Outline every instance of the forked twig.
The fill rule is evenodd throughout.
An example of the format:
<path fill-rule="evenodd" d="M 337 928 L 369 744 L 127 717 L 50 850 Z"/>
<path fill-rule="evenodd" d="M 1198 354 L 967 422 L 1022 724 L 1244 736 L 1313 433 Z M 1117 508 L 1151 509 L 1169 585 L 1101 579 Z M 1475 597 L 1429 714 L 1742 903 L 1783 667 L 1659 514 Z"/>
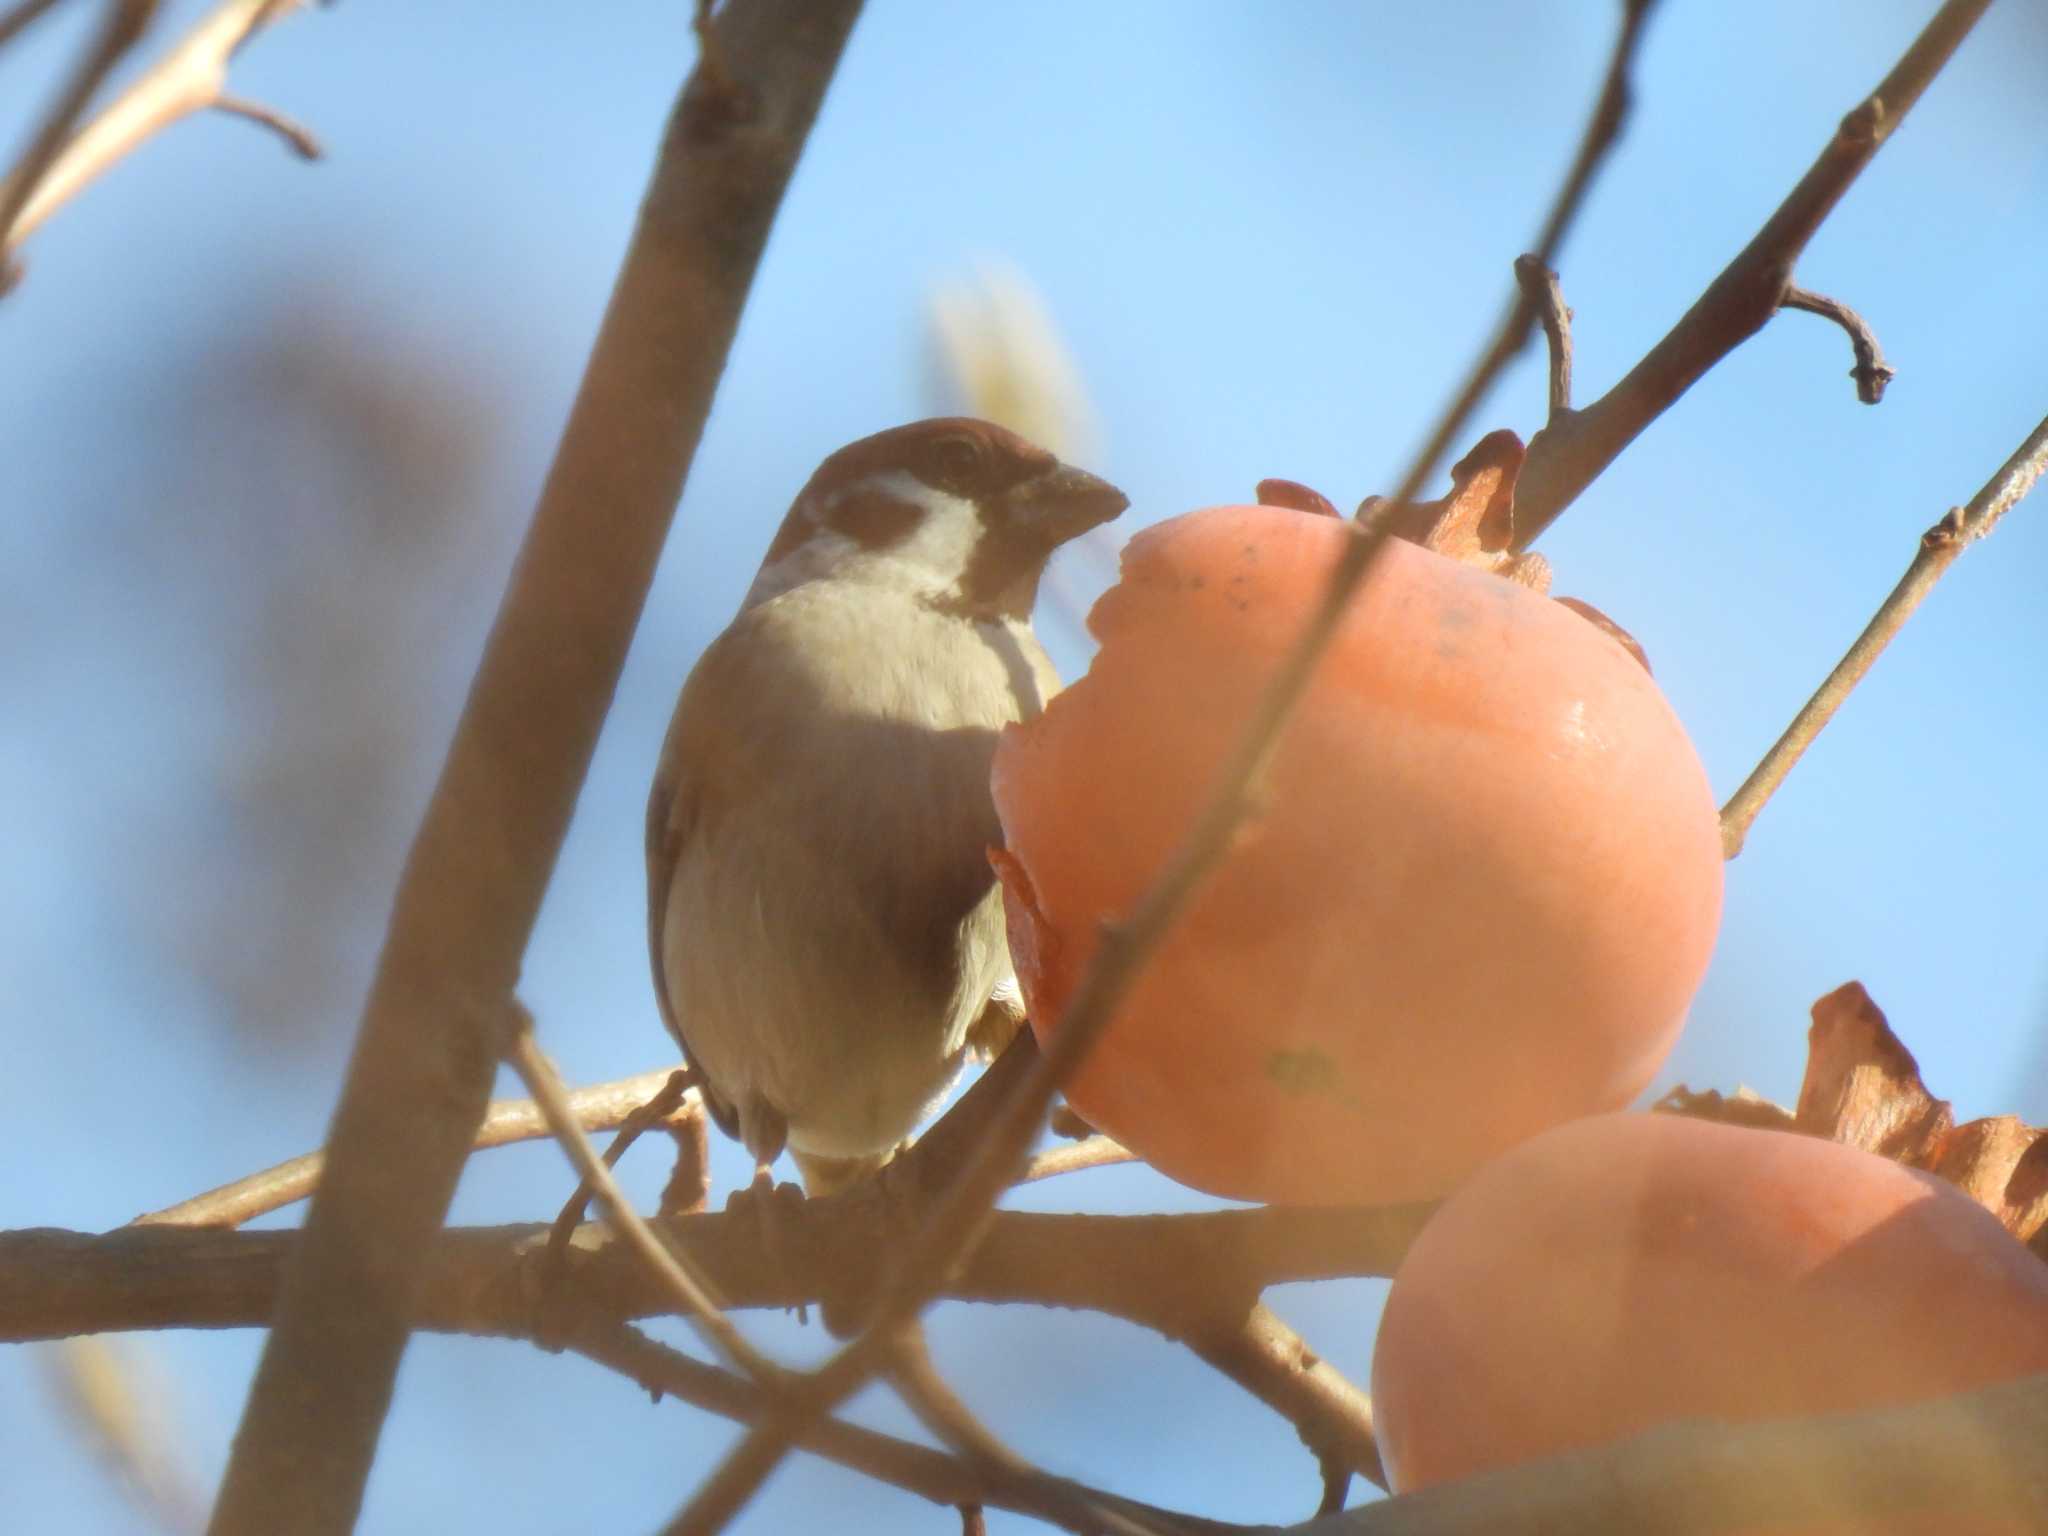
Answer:
<path fill-rule="evenodd" d="M 1986 10 L 1991 0 L 1947 0 L 1875 90 L 1846 115 L 1811 167 L 1742 251 L 1737 254 L 1665 336 L 1604 396 L 1533 436 L 1516 484 L 1513 549 L 1525 550 L 1626 447 L 1713 366 L 1770 321 L 1784 302 L 1798 257 L 1849 187 L 1878 152 Z"/>
<path fill-rule="evenodd" d="M 226 0 L 73 136 L 68 132 L 78 113 L 72 113 L 56 143 L 38 160 L 32 156 L 0 192 L 0 259 L 11 253 L 78 192 L 151 137 L 183 117 L 218 108 L 258 122 L 276 132 L 304 158 L 317 158 L 319 147 L 304 128 L 272 110 L 226 94 L 229 60 L 255 33 L 300 7 L 305 0 Z M 155 0 L 137 6 L 130 0 L 122 10 L 152 11 Z"/>
<path fill-rule="evenodd" d="M 142 36 L 156 10 L 156 0 L 108 0 L 103 27 L 35 132 L 19 162 L 0 184 L 0 266 L 4 266 L 25 231 L 27 211 L 58 165 L 76 125 L 114 68 Z M 38 13 L 31 9 L 14 26 L 26 26 Z"/>
<path fill-rule="evenodd" d="M 1760 810 L 1896 634 L 1967 545 L 1987 535 L 2001 516 L 2029 492 L 2048 466 L 2048 418 L 2044 420 L 1966 506 L 1954 509 L 1925 533 L 1904 575 L 1843 657 L 1720 813 L 1725 858 L 1738 855 Z"/>
<path fill-rule="evenodd" d="M 659 1275 L 676 1302 L 680 1315 L 728 1362 L 764 1384 L 772 1383 L 785 1373 L 756 1350 L 724 1314 L 721 1303 L 687 1259 L 669 1248 L 641 1219 L 578 1124 L 569 1105 L 567 1091 L 551 1061 L 540 1051 L 527 1010 L 514 1004 L 519 1019 L 505 1057 L 526 1084 L 585 1187 L 594 1192 L 608 1223 L 631 1245 L 652 1272 Z"/>

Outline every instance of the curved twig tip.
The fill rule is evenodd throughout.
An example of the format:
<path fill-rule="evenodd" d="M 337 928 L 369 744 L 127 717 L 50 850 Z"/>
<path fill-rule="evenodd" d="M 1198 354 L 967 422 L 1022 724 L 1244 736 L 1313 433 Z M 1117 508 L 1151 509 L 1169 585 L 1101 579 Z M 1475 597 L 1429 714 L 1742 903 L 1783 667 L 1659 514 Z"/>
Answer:
<path fill-rule="evenodd" d="M 273 132 L 300 158 L 309 162 L 323 160 L 325 152 L 319 140 L 305 127 L 281 112 L 264 104 L 236 96 L 223 94 L 211 104 L 216 111 L 252 122 Z"/>

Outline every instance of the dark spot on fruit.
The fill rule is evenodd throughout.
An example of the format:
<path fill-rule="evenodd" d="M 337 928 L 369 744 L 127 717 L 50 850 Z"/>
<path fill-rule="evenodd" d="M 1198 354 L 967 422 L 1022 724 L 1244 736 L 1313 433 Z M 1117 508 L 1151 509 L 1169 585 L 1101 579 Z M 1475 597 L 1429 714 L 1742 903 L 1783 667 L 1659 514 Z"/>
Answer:
<path fill-rule="evenodd" d="M 1341 1077 L 1334 1061 L 1324 1052 L 1312 1048 L 1292 1051 L 1275 1051 L 1268 1056 L 1265 1069 L 1267 1076 L 1286 1093 L 1335 1095 L 1341 1089 Z"/>

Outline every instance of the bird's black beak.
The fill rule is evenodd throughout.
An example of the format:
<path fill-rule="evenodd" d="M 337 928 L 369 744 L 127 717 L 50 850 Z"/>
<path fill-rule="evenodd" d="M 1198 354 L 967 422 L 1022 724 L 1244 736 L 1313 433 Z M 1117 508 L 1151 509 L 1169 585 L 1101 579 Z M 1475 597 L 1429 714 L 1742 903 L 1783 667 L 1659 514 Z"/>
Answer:
<path fill-rule="evenodd" d="M 1057 464 L 1013 486 L 1003 497 L 1006 522 L 1018 533 L 1029 535 L 1049 550 L 1117 516 L 1130 504 L 1126 495 L 1105 480 L 1069 465 Z"/>

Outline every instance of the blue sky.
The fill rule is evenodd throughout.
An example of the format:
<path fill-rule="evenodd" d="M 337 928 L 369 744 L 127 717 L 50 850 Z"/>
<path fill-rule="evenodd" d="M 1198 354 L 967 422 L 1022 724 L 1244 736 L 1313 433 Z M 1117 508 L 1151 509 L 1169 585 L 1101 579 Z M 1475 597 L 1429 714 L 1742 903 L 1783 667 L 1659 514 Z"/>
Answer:
<path fill-rule="evenodd" d="M 557 7 L 357 0 L 281 24 L 238 60 L 235 85 L 312 125 L 330 158 L 309 169 L 242 122 L 195 120 L 147 147 L 37 236 L 26 283 L 0 310 L 0 783 L 10 857 L 0 875 L 6 1140 L 0 1226 L 104 1227 L 318 1143 L 383 914 L 351 916 L 333 1005 L 266 1035 L 225 1026 L 219 991 L 149 936 L 197 860 L 231 897 L 246 820 L 194 835 L 190 807 L 237 803 L 204 783 L 259 733 L 209 618 L 253 569 L 251 539 L 295 540 L 303 511 L 206 496 L 266 452 L 193 392 L 256 387 L 208 366 L 304 315 L 455 401 L 453 425 L 485 445 L 456 516 L 461 568 L 391 687 L 430 746 L 444 740 L 607 292 L 662 118 L 691 53 L 685 4 Z M 1058 320 L 1094 404 L 1101 470 L 1131 493 L 1130 527 L 1292 476 L 1346 504 L 1390 485 L 1493 321 L 1604 67 L 1615 7 L 1173 4 L 952 6 L 872 0 L 778 224 L 529 960 L 524 991 L 569 1076 L 599 1081 L 669 1059 L 645 976 L 639 832 L 644 789 L 676 685 L 735 604 L 790 495 L 831 447 L 934 408 L 926 311 L 934 287 L 993 257 L 1029 276 Z M 2048 33 L 2036 9 L 1998 6 L 1811 246 L 1799 277 L 1867 315 L 1900 375 L 1880 408 L 1855 402 L 1845 339 L 1811 316 L 1782 316 L 1652 427 L 1543 541 L 1565 591 L 1594 600 L 1639 636 L 1725 798 L 1840 653 L 1944 509 L 1968 496 L 2048 410 L 2039 349 L 2048 328 L 2048 101 L 2036 88 Z M 1860 977 L 1959 1113 L 2048 1116 L 2047 709 L 2048 502 L 1967 553 L 1763 816 L 1730 875 L 1722 945 L 1666 1080 L 1794 1094 L 1811 999 Z M 1931 4 L 1662 5 L 1642 53 L 1636 117 L 1561 259 L 1586 397 L 1633 364 L 1752 232 L 1915 32 Z M 567 1360 L 496 1342 L 422 1338 L 409 1356 L 364 1520 L 368 1531 L 652 1528 L 731 1432 Z M 1099 1319 L 947 1310 L 933 1324 L 939 1358 L 1022 1451 L 1130 1494 L 1237 1519 L 1292 1519 L 1314 1505 L 1314 1470 L 1289 1431 L 1160 1342 Z M 0 1528 L 119 1532 L 147 1528 L 56 1410 L 32 1351 L 0 1353 Z M 218 1476 L 259 1338 L 241 1333 L 151 1339 L 195 1477 Z M 841 1529 L 950 1522 L 833 1470 L 793 1461 L 739 1528 L 773 1532 L 828 1508 Z M 481 1157 L 458 1195 L 456 1221 L 528 1220 L 567 1193 L 559 1158 L 542 1146 Z M 74 5 L 0 57 L 0 136 L 15 144 L 93 12 Z M 1363 1378 L 1379 1290 L 1364 1284 L 1283 1291 L 1276 1302 L 1333 1361 Z M 1152 1209 L 1196 1199 L 1136 1170 L 1034 1191 L 1033 1205 Z M 362 849 L 352 879 L 386 890 L 434 770 L 430 749 L 387 786 L 400 836 Z M 1500 383 L 1471 430 L 1540 424 L 1542 373 L 1533 353 Z M 817 1331 L 761 1318 L 760 1337 L 796 1356 L 821 1348 Z M 1071 616 L 1051 616 L 1047 635 L 1070 676 L 1086 663 Z M 205 469 L 173 498 L 158 469 L 175 450 Z M 169 5 L 158 45 L 204 8 Z M 661 1172 L 631 1170 L 650 1203 Z"/>

